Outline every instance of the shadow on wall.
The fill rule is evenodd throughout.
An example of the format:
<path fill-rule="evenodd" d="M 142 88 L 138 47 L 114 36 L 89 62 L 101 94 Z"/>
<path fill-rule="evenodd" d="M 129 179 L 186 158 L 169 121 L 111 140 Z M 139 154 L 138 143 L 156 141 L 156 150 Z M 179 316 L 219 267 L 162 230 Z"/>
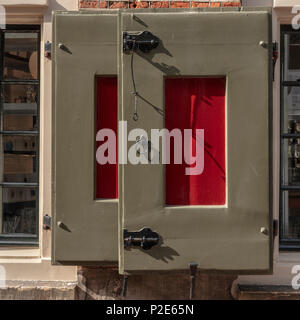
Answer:
<path fill-rule="evenodd" d="M 242 6 L 252 7 L 256 7 L 267 6 L 272 7 L 273 5 L 273 0 L 242 0 L 241 3 L 242 1 Z"/>
<path fill-rule="evenodd" d="M 50 6 L 49 7 L 45 13 L 44 22 L 47 23 L 51 23 L 52 21 L 52 13 L 53 11 L 68 10 L 73 10 L 78 9 L 77 2 L 77 0 L 69 0 L 68 3 L 70 3 L 70 6 L 64 6 L 57 2 L 59 1 L 55 0 L 51 0 L 49 3 Z M 70 9 L 71 5 L 71 3 L 76 3 L 76 7 Z"/>

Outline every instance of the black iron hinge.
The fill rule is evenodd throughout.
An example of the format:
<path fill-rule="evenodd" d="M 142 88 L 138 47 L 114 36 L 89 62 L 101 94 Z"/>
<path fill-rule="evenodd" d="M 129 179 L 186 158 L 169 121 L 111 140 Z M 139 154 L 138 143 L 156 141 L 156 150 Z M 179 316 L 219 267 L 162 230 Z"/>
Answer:
<path fill-rule="evenodd" d="M 149 228 L 142 228 L 140 231 L 130 232 L 125 229 L 124 232 L 124 247 L 126 248 L 134 246 L 136 247 L 140 247 L 145 250 L 148 250 L 159 243 L 160 238 L 158 234 L 159 233 L 154 232 Z"/>
<path fill-rule="evenodd" d="M 132 31 L 134 32 L 123 32 L 123 52 L 125 52 L 134 51 L 138 49 L 145 53 L 146 53 L 157 47 L 159 43 L 159 39 L 150 32 L 148 31 L 136 32 Z"/>

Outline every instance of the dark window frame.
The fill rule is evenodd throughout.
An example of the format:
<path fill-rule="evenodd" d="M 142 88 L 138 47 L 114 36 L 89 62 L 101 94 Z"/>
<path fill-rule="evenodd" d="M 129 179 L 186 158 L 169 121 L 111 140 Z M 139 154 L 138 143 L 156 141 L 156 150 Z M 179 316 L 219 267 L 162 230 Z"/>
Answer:
<path fill-rule="evenodd" d="M 2 71 L 0 73 L 0 88 L 1 92 L 0 101 L 0 136 L 10 135 L 36 136 L 36 162 L 37 182 L 33 183 L 18 183 L 0 182 L 0 193 L 3 187 L 23 187 L 34 188 L 36 191 L 36 235 L 26 234 L 0 234 L 0 245 L 8 246 L 13 245 L 22 246 L 22 245 L 35 247 L 39 245 L 39 178 L 40 174 L 39 170 L 40 148 L 40 68 L 41 46 L 41 29 L 40 25 L 6 25 L 6 29 L 0 30 L 0 63 Z M 28 79 L 12 80 L 4 78 L 4 36 L 5 32 L 20 32 L 37 33 L 38 49 L 38 75 L 36 80 Z M 3 87 L 6 84 L 35 84 L 37 87 L 37 130 L 29 131 L 3 131 Z"/>
<path fill-rule="evenodd" d="M 280 164 L 280 199 L 279 203 L 280 207 L 279 218 L 279 249 L 282 251 L 300 251 L 300 239 L 288 239 L 283 236 L 283 230 L 284 226 L 283 223 L 284 215 L 283 196 L 284 192 L 291 191 L 300 191 L 300 185 L 292 185 L 283 183 L 283 152 L 283 142 L 288 139 L 295 138 L 300 138 L 300 133 L 288 133 L 284 132 L 284 89 L 288 87 L 300 87 L 300 83 L 295 81 L 285 81 L 285 72 L 284 67 L 285 59 L 285 55 L 284 36 L 287 34 L 300 34 L 300 31 L 293 29 L 291 25 L 281 25 L 280 36 L 280 102 Z"/>

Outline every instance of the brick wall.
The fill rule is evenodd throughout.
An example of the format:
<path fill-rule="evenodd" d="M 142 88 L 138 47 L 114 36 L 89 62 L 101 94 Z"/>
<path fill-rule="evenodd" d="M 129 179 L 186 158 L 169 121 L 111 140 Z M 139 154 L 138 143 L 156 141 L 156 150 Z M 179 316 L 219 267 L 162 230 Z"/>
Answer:
<path fill-rule="evenodd" d="M 190 284 L 189 270 L 163 273 L 157 272 L 147 272 L 129 276 L 127 282 L 126 297 L 122 296 L 123 277 L 119 275 L 117 269 L 112 268 L 90 267 L 78 267 L 78 283 L 75 294 L 75 298 L 79 300 L 106 300 L 108 299 L 119 300 L 123 299 L 128 300 L 138 300 L 142 299 L 147 300 L 176 300 L 180 299 L 185 300 L 189 300 Z M 230 300 L 236 298 L 232 285 L 237 276 L 232 274 L 198 271 L 195 281 L 194 300 Z"/>
<path fill-rule="evenodd" d="M 191 0 L 177 1 L 159 1 L 155 0 L 145 1 L 125 0 L 117 1 L 95 0 L 79 0 L 79 9 L 86 8 L 98 8 L 102 9 L 107 8 L 107 9 L 130 8 L 186 8 L 193 7 L 191 8 L 202 7 L 236 7 L 241 6 L 241 0 L 227 1 L 229 0 L 205 0 L 195 1 Z"/>

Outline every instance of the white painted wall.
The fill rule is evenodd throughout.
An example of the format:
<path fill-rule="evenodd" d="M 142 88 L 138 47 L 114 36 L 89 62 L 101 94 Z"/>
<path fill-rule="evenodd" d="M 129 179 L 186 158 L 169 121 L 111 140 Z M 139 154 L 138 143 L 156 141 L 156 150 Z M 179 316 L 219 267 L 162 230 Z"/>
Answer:
<path fill-rule="evenodd" d="M 0 5 L 18 6 L 22 5 L 23 6 L 48 6 L 48 0 L 0 0 Z"/>
<path fill-rule="evenodd" d="M 300 6 L 300 1 L 298 0 L 274 0 L 274 7 L 291 7 L 296 5 Z"/>
<path fill-rule="evenodd" d="M 52 108 L 51 101 L 51 60 L 44 57 L 44 44 L 47 40 L 51 42 L 52 38 L 52 22 L 51 24 L 52 11 L 57 10 L 78 10 L 78 0 L 0 0 L 0 5 L 4 5 L 6 12 L 6 24 L 41 24 L 41 64 L 40 121 L 40 193 L 39 197 L 40 201 L 40 209 L 39 213 L 40 225 L 40 244 L 39 248 L 15 247 L 0 247 L 0 265 L 5 268 L 7 280 L 16 280 L 67 281 L 77 281 L 77 271 L 76 267 L 68 266 L 55 266 L 51 265 L 51 232 L 42 230 L 42 218 L 45 213 L 51 216 L 51 112 Z"/>

